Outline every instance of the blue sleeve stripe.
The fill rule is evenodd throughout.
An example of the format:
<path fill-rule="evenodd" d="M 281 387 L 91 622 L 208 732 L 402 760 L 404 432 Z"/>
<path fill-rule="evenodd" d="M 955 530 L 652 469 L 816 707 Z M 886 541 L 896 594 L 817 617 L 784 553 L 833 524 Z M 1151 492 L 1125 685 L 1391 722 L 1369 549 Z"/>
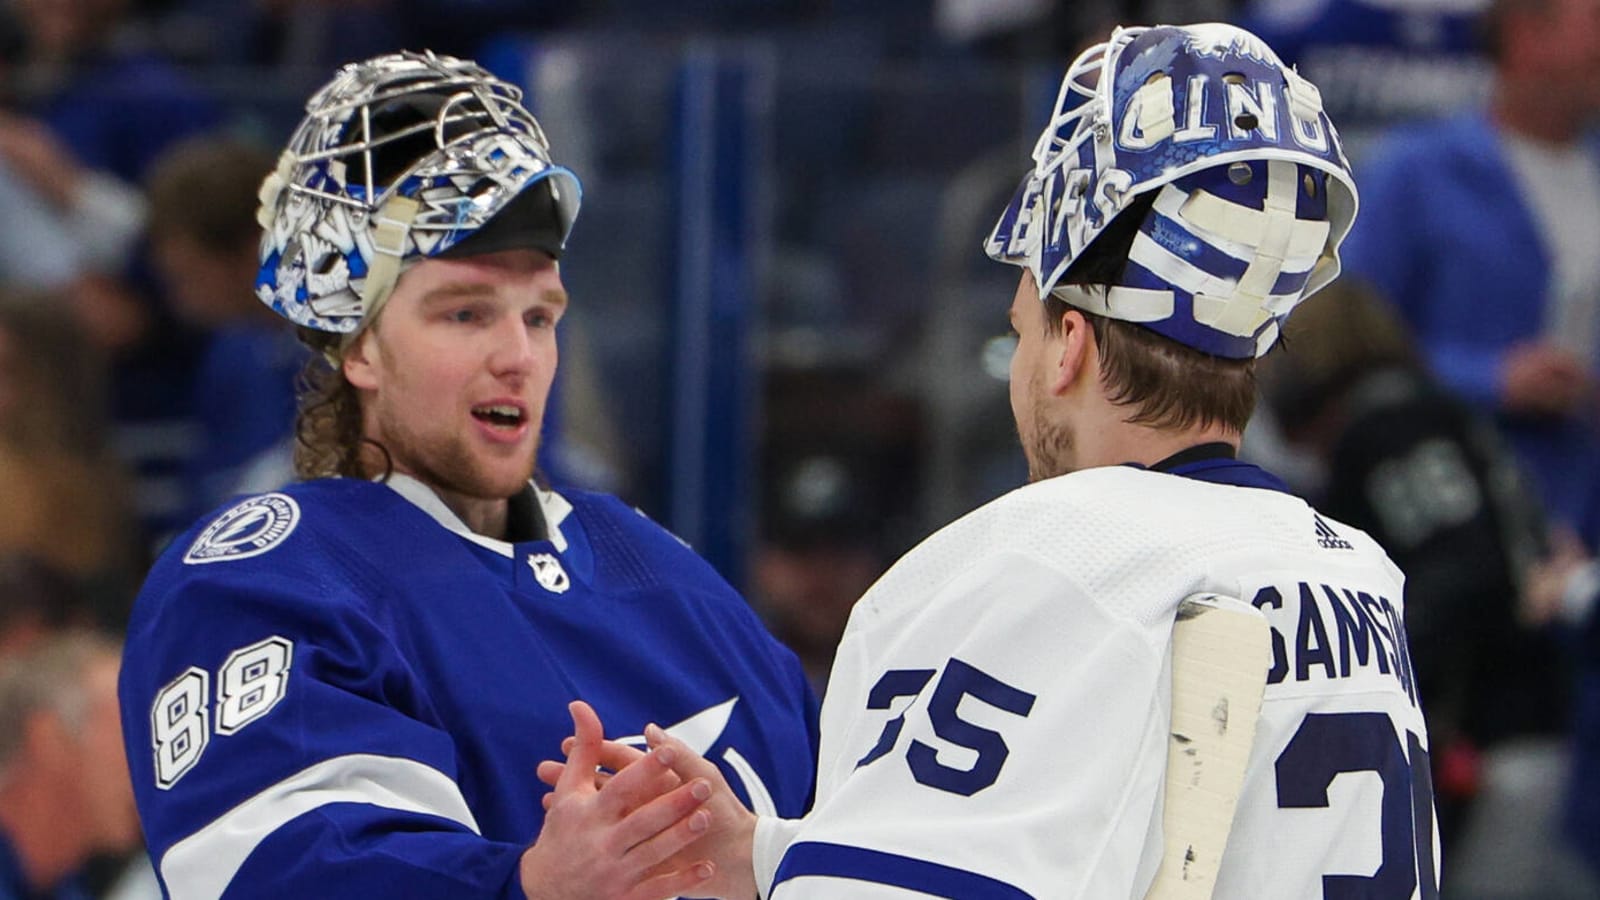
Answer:
<path fill-rule="evenodd" d="M 258 793 L 168 849 L 159 862 L 159 871 L 172 900 L 198 900 L 220 896 L 253 850 L 282 825 L 311 810 L 334 803 L 362 803 L 450 820 L 477 834 L 480 830 L 457 785 L 442 772 L 410 759 L 361 754 L 332 758 L 310 767 Z"/>
<path fill-rule="evenodd" d="M 951 900 L 1035 900 L 1032 896 L 1014 886 L 975 872 L 905 856 L 852 846 L 820 842 L 800 842 L 790 846 L 779 865 L 773 884 L 774 888 L 788 879 L 809 876 L 834 877 L 893 886 Z"/>

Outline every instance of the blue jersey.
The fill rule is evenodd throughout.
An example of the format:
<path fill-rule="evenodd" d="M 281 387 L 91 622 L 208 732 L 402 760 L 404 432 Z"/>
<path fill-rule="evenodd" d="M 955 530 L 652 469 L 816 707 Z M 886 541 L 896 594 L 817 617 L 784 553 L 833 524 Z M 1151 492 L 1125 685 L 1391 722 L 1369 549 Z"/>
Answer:
<path fill-rule="evenodd" d="M 316 480 L 241 501 L 174 543 L 152 571 L 135 606 L 119 688 L 125 737 L 140 814 L 156 868 L 170 897 L 519 897 L 518 860 L 543 823 L 537 762 L 560 757 L 560 743 L 572 730 L 566 704 L 579 697 L 593 704 L 615 739 L 659 722 L 714 759 L 753 809 L 796 817 L 809 805 L 815 758 L 815 703 L 795 656 L 769 636 L 747 605 L 702 559 L 646 517 L 609 496 L 536 492 L 548 538 L 511 544 L 473 534 L 422 484 L 398 475 L 387 484 L 345 479 Z"/>

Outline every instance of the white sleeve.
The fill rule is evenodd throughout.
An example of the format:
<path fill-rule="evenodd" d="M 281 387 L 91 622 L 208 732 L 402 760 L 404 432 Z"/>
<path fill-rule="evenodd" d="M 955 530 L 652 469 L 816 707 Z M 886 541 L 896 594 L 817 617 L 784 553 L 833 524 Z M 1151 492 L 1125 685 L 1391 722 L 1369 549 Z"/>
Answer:
<path fill-rule="evenodd" d="M 817 804 L 793 831 L 774 878 L 773 900 L 946 896 L 1019 900 L 1032 897 L 1073 898 L 1142 897 L 1160 860 L 1160 796 L 1165 768 L 1171 612 L 1150 604 L 1144 621 L 1087 596 L 1069 577 L 1032 556 L 1007 553 L 981 561 L 939 584 L 898 584 L 889 576 L 861 602 L 841 646 L 824 704 Z"/>
<path fill-rule="evenodd" d="M 84 252 L 57 210 L 4 162 L 0 160 L 0 209 L 5 209 L 13 222 L 26 222 L 26 227 L 0 228 L 0 270 L 10 282 L 34 289 L 59 290 L 68 286 L 85 269 Z"/>
<path fill-rule="evenodd" d="M 753 841 L 752 853 L 755 878 L 762 897 L 770 896 L 772 883 L 783 855 L 798 833 L 802 820 L 760 816 L 757 820 Z"/>
<path fill-rule="evenodd" d="M 91 268 L 104 272 L 116 272 L 126 265 L 146 221 L 146 204 L 143 194 L 136 188 L 107 173 L 91 170 L 81 181 L 78 196 L 67 216 L 67 224 L 74 232 Z"/>

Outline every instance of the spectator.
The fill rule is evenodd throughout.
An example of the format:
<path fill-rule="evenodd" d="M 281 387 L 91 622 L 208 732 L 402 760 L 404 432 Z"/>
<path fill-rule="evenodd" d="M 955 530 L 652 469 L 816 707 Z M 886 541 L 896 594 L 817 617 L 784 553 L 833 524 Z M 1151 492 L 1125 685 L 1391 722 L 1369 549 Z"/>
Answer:
<path fill-rule="evenodd" d="M 28 228 L 0 228 L 0 282 L 32 290 L 68 290 L 81 278 L 90 277 L 102 271 L 89 257 L 92 252 L 115 247 L 121 236 L 106 238 L 85 235 L 100 226 L 93 218 L 100 208 L 91 203 L 83 206 L 91 221 L 77 221 L 78 209 L 63 210 L 53 204 L 7 162 L 0 161 L 0 209 L 4 209 L 12 222 L 28 222 Z M 121 260 L 120 252 L 112 251 L 108 256 Z"/>
<path fill-rule="evenodd" d="M 1371 141 L 1389 127 L 1421 117 L 1436 117 L 1484 100 L 1490 82 L 1490 65 L 1484 57 L 1477 22 L 1491 0 L 1250 0 L 1237 15 L 1242 24 L 1278 48 L 1284 60 L 1321 87 L 1325 106 L 1338 123 L 1346 152 L 1359 164 Z"/>
<path fill-rule="evenodd" d="M 92 173 L 99 183 L 141 184 L 151 163 L 171 142 L 215 125 L 221 113 L 214 99 L 169 60 L 138 45 L 130 0 L 5 0 L 21 31 L 20 51 L 6 74 L 10 116 L 0 121 L 0 143 L 5 159 L 47 197 L 56 196 Z M 138 521 L 154 544 L 187 521 L 181 480 L 193 449 L 194 425 L 188 405 L 198 348 L 194 339 L 154 303 L 146 260 L 135 251 L 127 269 L 110 271 L 71 298 L 87 334 L 109 352 L 114 375 L 109 401 L 116 451 L 136 476 Z"/>
<path fill-rule="evenodd" d="M 1600 483 L 1600 443 L 1596 434 L 1595 369 L 1600 356 L 1600 196 L 1600 157 L 1582 130 L 1600 107 L 1600 0 L 1496 0 L 1487 13 L 1495 84 L 1489 106 L 1437 122 L 1401 129 L 1374 149 L 1362 173 L 1362 212 L 1344 252 L 1346 270 L 1371 282 L 1402 314 L 1417 335 L 1428 361 L 1444 383 L 1496 417 L 1555 520 L 1580 531 L 1591 548 L 1600 533 L 1585 511 Z"/>
<path fill-rule="evenodd" d="M 423 45 L 436 52 L 458 54 L 478 51 L 487 35 L 542 32 L 581 17 L 580 5 L 552 0 L 405 0 L 257 0 L 245 4 L 234 0 L 178 0 L 159 16 L 157 26 L 162 44 L 181 57 L 229 66 L 246 65 L 261 71 L 319 70 L 381 53 Z M 657 3 L 649 9 L 654 19 L 676 16 L 678 3 L 666 9 Z"/>
<path fill-rule="evenodd" d="M 814 687 L 822 689 L 853 604 L 912 542 L 908 520 L 914 514 L 920 428 L 919 408 L 908 398 L 873 384 L 865 369 L 845 367 L 832 369 L 792 369 L 769 373 L 766 384 L 760 482 L 762 487 L 761 527 L 752 565 L 752 599 L 778 638 L 797 653 Z"/>
<path fill-rule="evenodd" d="M 190 470 L 191 510 L 196 517 L 234 493 L 272 490 L 291 480 L 296 376 L 307 357 L 291 329 L 254 296 L 260 231 L 255 216 L 257 184 L 276 162 L 270 152 L 239 140 L 209 134 L 184 141 L 157 160 L 147 187 L 150 204 L 149 237 L 153 259 L 172 310 L 207 336 L 195 379 L 193 407 L 200 427 L 200 444 Z"/>
<path fill-rule="evenodd" d="M 126 853 L 139 845 L 139 831 L 127 765 L 122 751 L 116 692 L 119 647 L 113 642 L 90 632 L 60 632 L 0 663 L 0 896 L 52 900 L 80 900 L 89 896 L 80 871 L 98 853 Z"/>
<path fill-rule="evenodd" d="M 124 620 L 138 567 L 137 536 L 130 519 L 127 485 L 105 445 L 104 371 L 63 310 L 60 297 L 0 296 L 0 497 L 5 498 L 0 521 L 0 552 L 26 552 L 85 584 L 111 624 Z"/>
<path fill-rule="evenodd" d="M 257 0 L 243 4 L 234 0 L 179 0 L 160 15 L 156 24 L 164 46 L 181 58 L 222 66 L 246 66 L 258 72 L 298 68 L 319 70 L 368 55 L 408 46 L 413 35 L 406 9 L 391 0 Z"/>
<path fill-rule="evenodd" d="M 1262 372 L 1264 393 L 1288 438 L 1318 461 L 1327 476 L 1318 508 L 1373 535 L 1406 574 L 1406 623 L 1418 687 L 1427 716 L 1445 866 L 1443 880 L 1451 896 L 1470 897 L 1487 880 L 1517 882 L 1518 897 L 1585 897 L 1573 875 L 1574 861 L 1554 840 L 1567 747 L 1571 662 L 1553 629 L 1528 624 L 1517 608 L 1546 540 L 1540 511 L 1528 492 L 1508 449 L 1484 417 L 1432 381 L 1404 328 L 1382 302 L 1358 282 L 1343 279 L 1299 308 L 1285 330 L 1285 350 L 1269 358 Z M 1514 777 L 1524 771 L 1544 773 L 1530 785 Z"/>
<path fill-rule="evenodd" d="M 6 127 L 42 127 L 70 151 L 78 164 L 136 185 L 169 142 L 214 125 L 221 111 L 213 99 L 166 59 L 126 39 L 128 0 L 9 0 L 23 35 L 21 56 L 11 73 L 11 100 L 34 124 L 13 119 Z"/>
<path fill-rule="evenodd" d="M 143 217 L 143 199 L 133 185 L 155 142 L 168 139 L 173 117 L 211 115 L 210 107 L 176 87 L 182 82 L 158 62 L 113 47 L 113 36 L 126 0 L 8 0 L 3 42 L 5 57 L 0 88 L 6 102 L 0 120 L 0 181 L 4 181 L 4 214 L 12 223 L 26 222 L 0 243 L 2 277 L 40 288 L 67 290 L 86 332 L 101 346 L 117 350 L 137 343 L 150 317 L 135 295 L 119 283 L 131 261 Z"/>
<path fill-rule="evenodd" d="M 9 552 L 0 554 L 0 660 L 17 656 L 52 632 L 68 625 L 90 627 L 94 622 L 93 611 L 83 602 L 84 598 L 65 574 L 29 555 Z"/>

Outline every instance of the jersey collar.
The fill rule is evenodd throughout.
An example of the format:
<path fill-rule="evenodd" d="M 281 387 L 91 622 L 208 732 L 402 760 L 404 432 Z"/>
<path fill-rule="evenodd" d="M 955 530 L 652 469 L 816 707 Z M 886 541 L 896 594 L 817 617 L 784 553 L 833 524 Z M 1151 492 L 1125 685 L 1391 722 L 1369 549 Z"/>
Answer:
<path fill-rule="evenodd" d="M 1278 477 L 1254 464 L 1237 460 L 1235 447 L 1224 442 L 1210 442 L 1186 448 L 1148 467 L 1133 463 L 1127 465 L 1213 483 L 1273 490 L 1285 493 L 1292 493 L 1288 486 Z"/>
<path fill-rule="evenodd" d="M 382 483 L 436 520 L 440 525 L 477 544 L 509 558 L 516 556 L 513 543 L 478 534 L 467 527 L 457 515 L 449 509 L 431 488 L 411 476 L 395 473 Z M 547 533 L 546 538 L 558 552 L 566 552 L 569 543 L 562 531 L 562 524 L 573 510 L 571 504 L 557 492 L 543 489 L 530 481 L 525 490 L 531 496 L 544 520 Z"/>

